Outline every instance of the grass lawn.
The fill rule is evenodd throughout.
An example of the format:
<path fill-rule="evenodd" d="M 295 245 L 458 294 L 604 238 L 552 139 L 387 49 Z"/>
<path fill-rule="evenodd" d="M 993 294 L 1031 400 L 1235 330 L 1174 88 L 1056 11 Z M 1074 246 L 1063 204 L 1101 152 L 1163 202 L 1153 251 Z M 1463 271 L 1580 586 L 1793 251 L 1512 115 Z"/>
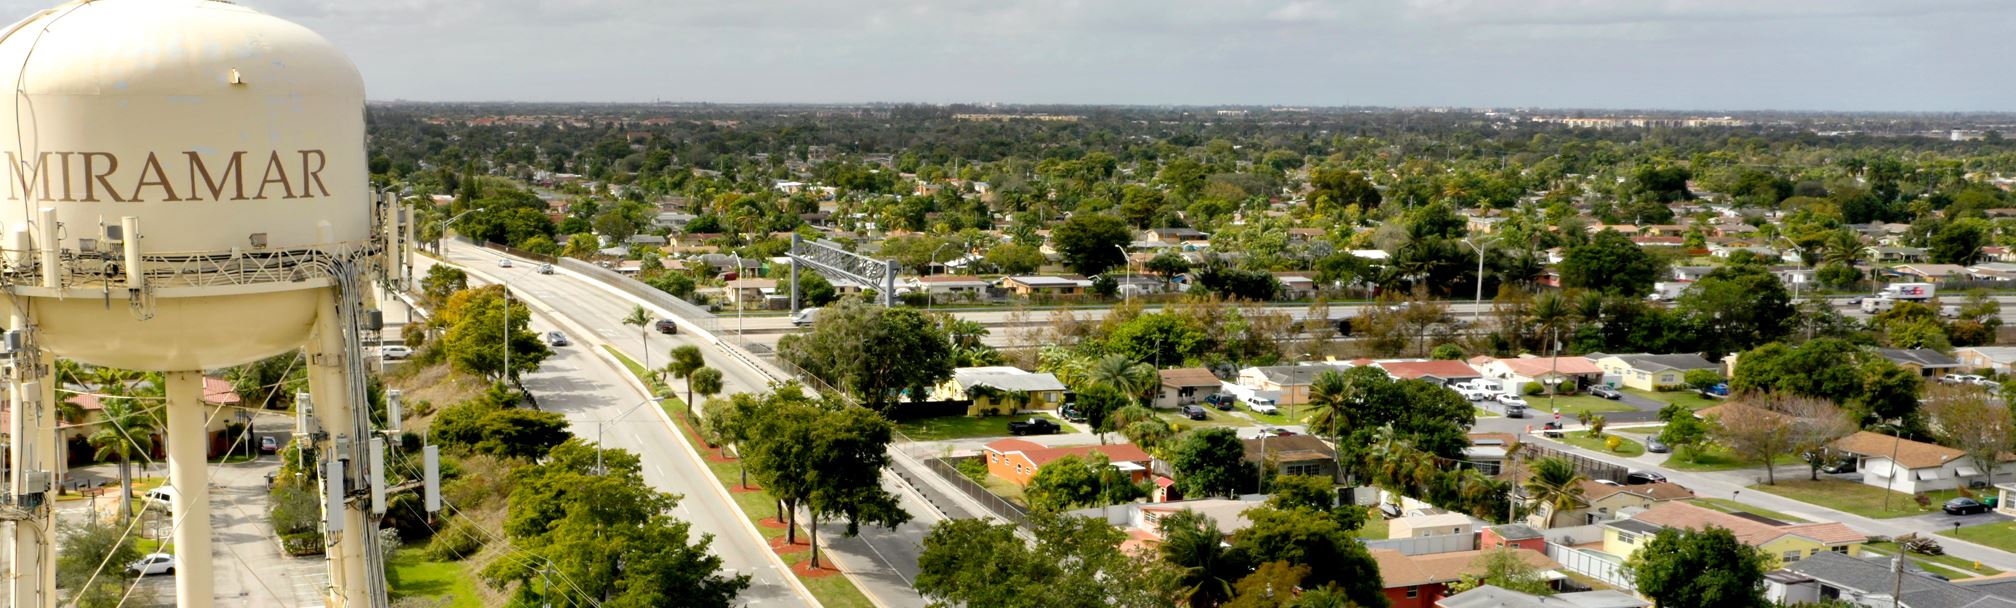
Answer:
<path fill-rule="evenodd" d="M 1871 518 L 1890 518 L 1917 515 L 1932 511 L 1945 501 L 1958 494 L 1950 490 L 1927 493 L 1930 508 L 1921 508 L 1914 500 L 1911 494 L 1889 490 L 1853 481 L 1836 479 L 1817 480 L 1780 478 L 1776 485 L 1751 485 L 1750 489 L 1765 492 L 1808 503 Z M 1885 503 L 1886 495 L 1888 499 L 1887 509 Z"/>
<path fill-rule="evenodd" d="M 1703 448 L 1691 461 L 1680 458 L 1677 454 L 1673 457 L 1667 459 L 1661 466 L 1670 469 L 1695 472 L 1724 471 L 1751 468 L 1761 468 L 1762 465 L 1754 461 L 1737 457 L 1724 447 L 1717 445 L 1710 445 Z M 1780 465 L 1796 464 L 1804 462 L 1793 455 L 1785 455 L 1777 458 L 1774 462 Z"/>
<path fill-rule="evenodd" d="M 1265 424 L 1278 426 L 1282 425 L 1305 424 L 1315 410 L 1305 405 L 1296 406 L 1280 406 L 1280 413 L 1274 414 L 1263 414 L 1249 410 L 1244 413 Z M 1288 416 L 1292 413 L 1293 417 Z"/>
<path fill-rule="evenodd" d="M 1027 506 L 1023 487 L 1000 477 L 989 475 L 982 480 L 982 484 L 992 493 L 1020 505 Z"/>
<path fill-rule="evenodd" d="M 1585 432 L 1577 431 L 1568 431 L 1560 441 L 1589 450 L 1627 457 L 1641 456 L 1645 453 L 1644 446 L 1638 441 L 1617 435 L 1605 434 L 1600 438 L 1589 438 Z M 1605 437 L 1618 437 L 1621 441 L 1618 450 L 1612 451 L 1607 446 Z"/>
<path fill-rule="evenodd" d="M 1179 429 L 1205 427 L 1217 427 L 1228 426 L 1241 427 L 1250 426 L 1254 424 L 1251 420 L 1236 415 L 1232 412 L 1221 411 L 1212 407 L 1204 406 L 1207 418 L 1201 421 L 1192 420 L 1181 414 L 1179 410 L 1156 410 L 1156 414 Z"/>
<path fill-rule="evenodd" d="M 1680 404 L 1692 410 L 1698 410 L 1715 405 L 1722 404 L 1723 400 L 1704 396 L 1692 390 L 1661 392 L 1645 391 L 1627 388 L 1623 390 L 1631 394 L 1671 404 Z"/>
<path fill-rule="evenodd" d="M 1389 532 L 1388 522 L 1374 509 L 1368 516 L 1365 525 L 1351 533 L 1355 536 L 1362 539 L 1387 539 Z"/>
<path fill-rule="evenodd" d="M 461 562 L 441 562 L 428 559 L 425 552 L 427 544 L 399 547 L 386 563 L 386 577 L 391 597 L 395 601 L 402 598 L 425 598 L 448 608 L 479 608 L 484 605 L 476 589 L 474 580 Z"/>
<path fill-rule="evenodd" d="M 165 483 L 165 477 L 154 477 L 142 479 L 134 478 L 132 494 L 136 497 L 136 500 L 146 492 L 159 487 Z M 118 495 L 118 487 L 116 480 L 100 488 L 104 492 L 99 498 L 116 500 Z M 91 496 L 81 493 L 63 494 L 56 499 L 60 502 L 69 501 L 89 500 Z"/>
<path fill-rule="evenodd" d="M 1002 437 L 1009 436 L 1008 426 L 1009 422 L 1029 420 L 1030 414 L 1018 414 L 1013 416 L 980 417 L 976 416 L 947 416 L 907 420 L 894 423 L 897 430 L 914 441 L 928 441 L 984 437 Z M 1068 431 L 1072 427 L 1066 426 L 1062 420 L 1047 414 L 1035 414 L 1034 416 L 1050 420 Z"/>
<path fill-rule="evenodd" d="M 1499 417 L 1500 414 L 1481 408 L 1473 407 L 1475 417 L 1480 419 L 1485 418 Z"/>
<path fill-rule="evenodd" d="M 768 540 L 784 536 L 788 530 L 765 527 L 761 521 L 777 514 L 777 501 L 764 491 L 736 492 L 742 478 L 742 464 L 739 459 L 725 462 L 709 461 L 705 463 L 720 485 L 730 490 L 730 496 L 763 537 Z M 847 576 L 828 576 L 810 577 L 799 574 L 798 579 L 823 606 L 845 608 L 873 608 L 873 604 Z M 679 432 L 686 433 L 690 441 L 695 434 L 685 418 L 683 402 L 675 398 L 666 400 L 661 405 L 673 420 Z M 649 379 L 642 367 L 622 353 L 610 348 L 610 352 L 636 376 L 642 379 L 659 394 L 669 394 L 662 384 Z M 785 563 L 794 565 L 809 560 L 810 551 L 797 551 L 779 555 Z M 702 444 L 695 444 L 704 457 L 717 451 Z M 801 529 L 798 536 L 801 540 L 807 537 Z"/>
<path fill-rule="evenodd" d="M 1725 499 L 1696 497 L 1688 501 L 1694 505 L 1729 513 L 1745 512 L 1790 523 L 1806 523 L 1805 519 L 1747 504 Z"/>
<path fill-rule="evenodd" d="M 1564 420 L 1577 420 L 1577 414 L 1585 411 L 1594 414 L 1637 411 L 1635 408 L 1623 403 L 1585 395 L 1554 397 L 1554 405 L 1559 407 Z M 1536 417 L 1546 417 L 1552 414 L 1547 396 L 1528 396 L 1529 414 Z"/>
<path fill-rule="evenodd" d="M 1944 575 L 1954 579 L 2001 574 L 2000 570 L 1978 564 L 1970 560 L 1950 555 L 1926 555 L 1907 552 L 1907 558 L 1930 571 Z M 1896 555 L 1900 549 L 1894 542 L 1872 542 L 1864 545 L 1863 551 L 1873 551 L 1885 555 Z"/>
<path fill-rule="evenodd" d="M 1655 435 L 1663 431 L 1663 425 L 1658 425 L 1654 426 L 1643 426 L 1615 428 L 1614 432 L 1642 435 Z"/>
<path fill-rule="evenodd" d="M 1954 530 L 1948 529 L 1938 532 L 1939 535 L 1960 539 L 1988 546 L 2003 551 L 2016 552 L 2016 521 L 2004 521 L 1995 523 L 1962 527 L 1955 535 Z"/>

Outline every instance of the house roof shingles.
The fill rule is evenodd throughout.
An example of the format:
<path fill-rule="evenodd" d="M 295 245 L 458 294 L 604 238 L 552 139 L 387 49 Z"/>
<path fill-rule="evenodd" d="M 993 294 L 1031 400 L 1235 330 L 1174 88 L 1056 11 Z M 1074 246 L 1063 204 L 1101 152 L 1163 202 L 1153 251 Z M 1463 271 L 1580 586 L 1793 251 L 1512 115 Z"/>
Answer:
<path fill-rule="evenodd" d="M 1207 369 L 1199 367 L 1197 368 L 1181 368 L 1158 370 L 1162 386 L 1179 387 L 1219 387 L 1223 383 Z"/>
<path fill-rule="evenodd" d="M 1759 546 L 1786 535 L 1796 535 L 1827 545 L 1848 544 L 1867 541 L 1866 536 L 1838 522 L 1774 525 L 1732 514 L 1696 506 L 1683 501 L 1660 503 L 1634 516 L 1632 520 L 1661 527 L 1700 530 L 1713 526 L 1730 530 L 1738 540 L 1752 546 Z"/>
<path fill-rule="evenodd" d="M 985 445 L 988 450 L 1003 453 L 1021 453 L 1035 465 L 1040 467 L 1065 456 L 1085 456 L 1095 452 L 1106 456 L 1109 462 L 1127 462 L 1144 463 L 1151 460 L 1151 456 L 1137 446 L 1130 444 L 1116 444 L 1048 447 L 1030 441 L 1012 438 L 999 440 Z"/>
<path fill-rule="evenodd" d="M 1393 549 L 1369 549 L 1378 565 L 1384 588 L 1400 588 L 1428 584 L 1452 582 L 1461 579 L 1463 575 L 1480 573 L 1481 569 L 1479 557 L 1496 549 L 1463 551 L 1409 556 Z M 1509 549 L 1523 561 L 1540 571 L 1560 569 L 1560 564 L 1535 550 Z"/>

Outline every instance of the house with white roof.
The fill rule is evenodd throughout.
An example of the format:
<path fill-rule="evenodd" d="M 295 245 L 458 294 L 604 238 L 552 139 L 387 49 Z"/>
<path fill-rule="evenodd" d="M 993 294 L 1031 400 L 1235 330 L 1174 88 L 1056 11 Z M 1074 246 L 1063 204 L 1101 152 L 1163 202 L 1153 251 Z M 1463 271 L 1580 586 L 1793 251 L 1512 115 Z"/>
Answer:
<path fill-rule="evenodd" d="M 1067 387 L 1052 374 L 1047 372 L 1032 372 L 1009 366 L 955 368 L 952 377 L 931 390 L 929 399 L 935 401 L 973 401 L 968 410 L 969 415 L 977 415 L 991 409 L 1001 412 L 1009 412 L 1032 409 L 1056 409 L 1064 403 Z"/>

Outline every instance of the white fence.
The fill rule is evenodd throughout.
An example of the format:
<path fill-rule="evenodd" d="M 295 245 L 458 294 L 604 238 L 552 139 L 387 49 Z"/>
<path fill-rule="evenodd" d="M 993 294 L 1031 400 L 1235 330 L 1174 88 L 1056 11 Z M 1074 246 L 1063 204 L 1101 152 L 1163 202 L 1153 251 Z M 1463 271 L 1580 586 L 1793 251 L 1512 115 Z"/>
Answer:
<path fill-rule="evenodd" d="M 1546 546 L 1546 554 L 1568 570 L 1597 580 L 1624 590 L 1636 590 L 1634 586 L 1625 574 L 1620 561 L 1616 558 L 1600 552 L 1549 542 Z"/>
<path fill-rule="evenodd" d="M 1363 542 L 1367 548 L 1396 550 L 1408 556 L 1434 554 L 1473 550 L 1477 548 L 1475 534 L 1460 534 L 1373 540 Z"/>

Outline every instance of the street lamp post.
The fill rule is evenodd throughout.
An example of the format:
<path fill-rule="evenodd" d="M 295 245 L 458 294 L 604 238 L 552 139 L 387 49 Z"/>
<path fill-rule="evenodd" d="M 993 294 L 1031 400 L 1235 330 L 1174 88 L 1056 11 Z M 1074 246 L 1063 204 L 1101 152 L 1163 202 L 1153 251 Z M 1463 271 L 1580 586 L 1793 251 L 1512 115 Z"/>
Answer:
<path fill-rule="evenodd" d="M 1481 297 L 1484 280 L 1484 266 L 1485 262 L 1484 251 L 1480 242 L 1474 242 L 1470 240 L 1462 240 L 1463 243 L 1476 250 L 1478 260 L 1477 281 L 1472 312 L 1473 326 L 1481 327 Z"/>
<path fill-rule="evenodd" d="M 1793 276 L 1793 290 L 1792 299 L 1795 305 L 1799 301 L 1800 285 L 1805 281 L 1804 272 L 1805 268 L 1804 255 L 1804 250 L 1788 237 L 1782 235 L 1778 238 L 1791 245 L 1792 249 L 1798 254 L 1796 258 L 1797 262 L 1798 273 Z"/>
<path fill-rule="evenodd" d="M 597 445 L 595 470 L 597 475 L 601 475 L 605 473 L 603 465 L 603 453 L 606 448 L 603 440 L 606 424 L 623 418 L 645 405 L 658 401 L 671 398 L 671 395 L 649 397 L 612 418 L 596 420 L 597 436 Z"/>
<path fill-rule="evenodd" d="M 1117 244 L 1115 246 L 1122 254 L 1123 266 L 1131 275 L 1132 271 L 1131 267 L 1132 261 L 1131 256 L 1127 251 L 1125 247 Z M 1123 291 L 1123 301 L 1131 305 L 1131 291 Z"/>
<path fill-rule="evenodd" d="M 441 230 L 445 231 L 449 225 L 473 213 L 480 212 L 485 209 L 480 207 L 465 211 L 461 213 L 444 220 L 439 223 Z M 435 242 L 437 243 L 435 250 L 439 255 L 438 236 Z"/>
<path fill-rule="evenodd" d="M 746 345 L 744 318 L 744 310 L 747 304 L 744 300 L 742 287 L 738 286 L 733 289 L 735 299 L 738 322 L 737 329 L 737 345 Z M 732 257 L 734 262 L 736 275 L 736 282 L 741 282 L 744 278 L 743 267 L 739 253 L 733 253 Z"/>

